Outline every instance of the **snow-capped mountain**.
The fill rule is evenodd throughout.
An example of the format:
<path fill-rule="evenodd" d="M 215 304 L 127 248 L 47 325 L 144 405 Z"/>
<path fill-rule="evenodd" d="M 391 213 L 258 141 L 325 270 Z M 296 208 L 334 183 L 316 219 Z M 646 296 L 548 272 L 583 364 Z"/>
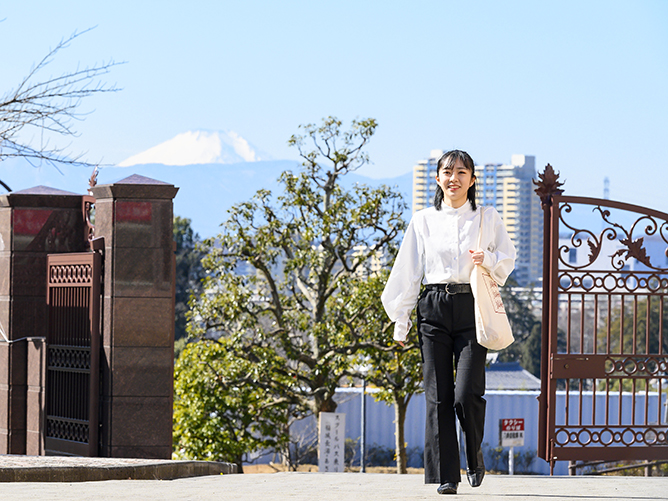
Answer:
<path fill-rule="evenodd" d="M 180 188 L 174 200 L 174 214 L 192 219 L 192 228 L 203 237 L 213 237 L 221 231 L 219 225 L 228 218 L 227 211 L 233 204 L 248 200 L 261 188 L 276 192 L 282 188 L 276 180 L 284 170 L 299 171 L 301 167 L 298 161 L 290 160 L 274 160 L 270 161 L 240 162 L 228 164 L 216 163 L 202 163 L 190 165 L 140 164 L 129 167 L 104 166 L 99 171 L 98 184 L 114 183 L 133 174 L 137 174 L 175 185 Z M 15 191 L 42 185 L 82 194 L 86 194 L 92 169 L 63 165 L 58 169 L 47 165 L 35 169 L 24 160 L 19 158 L 0 162 L 0 178 Z M 413 173 L 409 172 L 401 176 L 388 179 L 373 179 L 354 173 L 346 174 L 343 181 L 346 188 L 358 183 L 374 186 L 385 184 L 396 187 L 410 206 L 411 201 Z M 405 219 L 410 218 L 410 208 L 404 215 Z M 6 191 L 0 187 L 0 196 Z"/>
<path fill-rule="evenodd" d="M 270 160 L 268 155 L 260 151 L 245 139 L 232 130 L 223 132 L 198 130 L 182 133 L 169 140 L 135 155 L 119 163 L 118 167 L 126 167 L 145 164 L 158 164 L 180 166 L 202 164 L 230 164 L 244 162 L 252 162 Z"/>

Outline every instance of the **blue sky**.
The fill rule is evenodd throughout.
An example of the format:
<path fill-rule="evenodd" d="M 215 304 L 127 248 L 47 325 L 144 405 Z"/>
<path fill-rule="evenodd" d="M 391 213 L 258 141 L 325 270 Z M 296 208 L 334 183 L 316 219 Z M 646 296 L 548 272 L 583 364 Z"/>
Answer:
<path fill-rule="evenodd" d="M 278 160 L 297 158 L 285 142 L 301 123 L 317 122 L 324 116 L 335 115 L 347 122 L 356 117 L 375 117 L 380 125 L 368 150 L 373 163 L 359 173 L 373 177 L 390 177 L 406 173 L 433 149 L 461 148 L 469 151 L 477 163 L 508 162 L 513 153 L 535 154 L 538 167 L 550 162 L 565 177 L 567 194 L 602 196 L 604 177 L 609 176 L 611 198 L 668 211 L 663 174 L 668 162 L 668 2 L 662 0 L 454 1 L 197 1 L 26 1 L 0 5 L 0 43 L 5 49 L 0 60 L 0 93 L 10 90 L 52 46 L 75 31 L 97 26 L 61 53 L 48 70 L 52 74 L 109 60 L 126 61 L 106 78 L 123 91 L 93 98 L 82 105 L 91 114 L 76 127 L 81 136 L 71 143 L 73 151 L 87 151 L 88 160 L 116 163 L 189 130 L 233 130 Z"/>

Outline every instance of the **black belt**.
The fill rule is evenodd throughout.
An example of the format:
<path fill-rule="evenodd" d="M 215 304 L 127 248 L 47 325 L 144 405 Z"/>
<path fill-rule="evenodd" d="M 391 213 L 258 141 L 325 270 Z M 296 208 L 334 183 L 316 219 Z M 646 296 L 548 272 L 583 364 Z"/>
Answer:
<path fill-rule="evenodd" d="M 470 284 L 466 283 L 447 283 L 443 284 L 429 284 L 425 286 L 427 290 L 433 290 L 445 292 L 451 295 L 463 293 L 470 293 L 472 292 Z"/>

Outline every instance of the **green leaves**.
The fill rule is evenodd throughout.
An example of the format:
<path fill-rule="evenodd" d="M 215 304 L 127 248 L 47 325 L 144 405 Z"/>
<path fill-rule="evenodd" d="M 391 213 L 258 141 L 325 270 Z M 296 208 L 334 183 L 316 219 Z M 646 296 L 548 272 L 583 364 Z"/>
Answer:
<path fill-rule="evenodd" d="M 176 276 L 175 299 L 175 339 L 179 340 L 186 336 L 186 329 L 189 295 L 198 293 L 201 289 L 201 281 L 203 274 L 201 262 L 202 254 L 198 247 L 199 237 L 192 229 L 190 219 L 175 216 L 173 223 L 173 234 L 176 245 Z"/>
<path fill-rule="evenodd" d="M 369 161 L 363 149 L 377 127 L 374 119 L 354 121 L 348 131 L 343 130 L 340 121 L 330 116 L 319 125 L 301 126 L 304 135 L 291 137 L 289 144 L 297 147 L 304 161 L 300 172 L 283 172 L 278 179 L 282 189 L 274 191 L 261 190 L 249 201 L 233 206 L 219 236 L 204 243 L 206 276 L 201 293 L 193 303 L 189 331 L 195 343 L 180 358 L 177 382 L 180 411 L 175 413 L 178 430 L 185 430 L 186 424 L 202 431 L 179 432 L 179 447 L 190 454 L 239 456 L 268 446 L 267 437 L 274 441 L 272 446 L 285 452 L 289 439 L 289 424 L 296 418 L 337 408 L 333 398 L 337 385 L 359 373 L 358 354 L 378 343 L 384 331 L 371 328 L 388 322 L 380 301 L 381 282 L 374 277 L 382 263 L 392 260 L 396 252 L 396 238 L 405 226 L 400 216 L 405 206 L 399 194 L 386 187 L 376 189 L 359 185 L 348 191 L 340 184 L 340 177 Z M 212 429 L 235 422 L 237 445 L 233 446 L 229 434 L 214 435 Z M 199 364 L 200 369 L 190 373 L 185 364 Z M 193 436 L 208 436 L 206 444 Z M 199 421 L 185 415 L 192 411 Z"/>
<path fill-rule="evenodd" d="M 533 307 L 535 300 L 532 290 L 521 289 L 517 288 L 517 284 L 512 275 L 507 281 L 505 286 L 500 289 L 507 315 L 516 341 L 498 354 L 498 362 L 505 362 L 518 361 L 527 370 L 536 376 L 540 377 L 541 341 L 541 329 L 540 312 Z"/>
<path fill-rule="evenodd" d="M 377 126 L 376 119 L 353 120 L 349 131 L 341 131 L 342 122 L 334 117 L 324 118 L 320 126 L 309 124 L 300 126 L 305 135 L 291 136 L 288 144 L 297 148 L 304 161 L 305 172 L 315 181 L 331 185 L 335 184 L 338 176 L 357 169 L 369 161 L 368 156 L 362 149 L 373 135 Z M 325 172 L 317 161 L 321 159 L 327 161 L 331 169 Z M 312 145 L 312 149 L 307 149 L 307 143 Z"/>
<path fill-rule="evenodd" d="M 253 384 L 258 378 L 258 370 L 248 361 L 234 355 L 227 342 L 223 337 L 220 341 L 202 341 L 188 344 L 180 356 L 175 368 L 174 437 L 175 456 L 184 459 L 200 459 L 233 462 L 241 466 L 243 455 L 248 452 L 261 449 L 279 447 L 282 436 L 276 437 L 273 429 L 286 421 L 286 402 L 266 400 L 262 388 Z"/>

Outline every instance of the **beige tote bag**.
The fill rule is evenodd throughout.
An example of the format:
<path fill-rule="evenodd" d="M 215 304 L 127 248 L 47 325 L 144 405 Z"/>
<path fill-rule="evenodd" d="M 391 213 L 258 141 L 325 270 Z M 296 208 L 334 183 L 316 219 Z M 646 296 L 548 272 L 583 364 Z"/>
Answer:
<path fill-rule="evenodd" d="M 481 345 L 492 350 L 501 350 L 513 343 L 514 339 L 497 284 L 487 269 L 480 265 L 475 265 L 471 273 L 470 282 L 475 301 L 474 305 L 477 341 Z M 484 210 L 481 206 L 480 225 L 477 249 L 480 249 L 483 225 Z"/>

